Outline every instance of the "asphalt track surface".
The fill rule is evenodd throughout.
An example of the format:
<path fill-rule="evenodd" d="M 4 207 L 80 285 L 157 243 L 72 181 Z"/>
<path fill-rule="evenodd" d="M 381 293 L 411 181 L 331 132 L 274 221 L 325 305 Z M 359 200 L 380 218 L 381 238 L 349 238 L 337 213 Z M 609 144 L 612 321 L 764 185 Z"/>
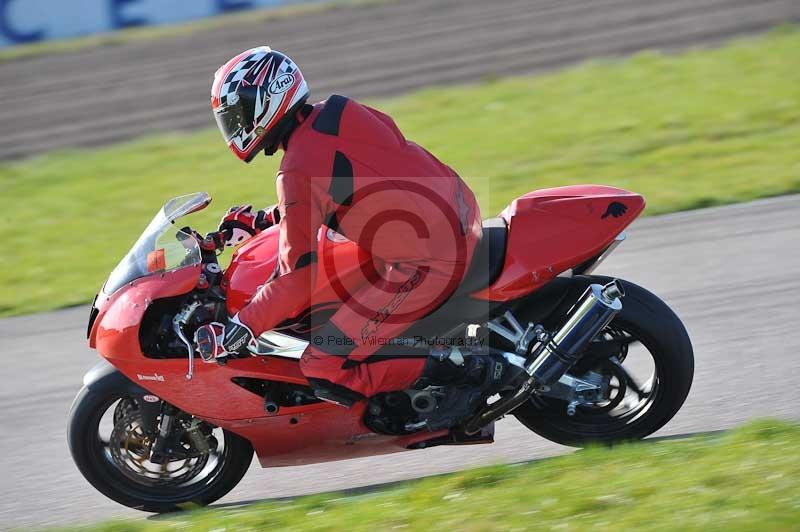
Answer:
<path fill-rule="evenodd" d="M 0 65 L 0 90 L 5 104 L 0 107 L 0 159 L 19 157 L 58 147 L 87 146 L 115 142 L 152 132 L 212 127 L 213 120 L 209 110 L 209 90 L 213 73 L 223 62 L 240 51 L 262 43 L 287 51 L 302 67 L 312 89 L 312 97 L 321 99 L 332 92 L 358 97 L 386 96 L 433 84 L 476 82 L 486 77 L 539 71 L 558 67 L 592 57 L 620 55 L 651 48 L 671 50 L 720 42 L 741 34 L 760 31 L 783 22 L 800 20 L 800 3 L 796 0 L 515 0 L 406 0 L 372 7 L 346 8 L 233 28 L 229 26 L 161 40 L 103 47 L 65 54 L 20 59 Z"/>
<path fill-rule="evenodd" d="M 696 357 L 696 378 L 686 405 L 658 436 L 679 435 L 730 428 L 753 418 L 769 416 L 799 420 L 795 393 L 800 376 L 800 337 L 797 333 L 797 300 L 800 284 L 800 196 L 789 196 L 746 204 L 643 219 L 633 225 L 628 239 L 597 272 L 636 281 L 662 297 L 682 318 L 692 338 Z M 85 345 L 86 307 L 0 321 L 0 338 L 3 348 L 3 385 L 0 392 L 0 493 L 0 521 L 2 528 L 89 522 L 115 516 L 144 516 L 110 501 L 91 488 L 71 462 L 65 439 L 65 421 L 72 398 L 80 388 L 82 373 L 98 359 Z M 568 450 L 543 440 L 509 418 L 498 423 L 495 445 L 446 447 L 357 460 L 289 468 L 261 469 L 255 462 L 239 486 L 217 504 L 232 504 L 332 490 L 362 487 L 499 462 L 534 460 Z"/>
<path fill-rule="evenodd" d="M 54 146 L 88 146 L 118 141 L 150 132 L 209 127 L 208 88 L 213 70 L 235 52 L 264 41 L 289 51 L 302 66 L 317 98 L 336 92 L 358 97 L 386 96 L 426 85 L 475 81 L 487 76 L 548 70 L 590 57 L 622 55 L 649 47 L 670 50 L 715 43 L 800 18 L 800 3 L 792 0 L 676 0 L 672 2 L 616 0 L 486 2 L 479 0 L 429 2 L 414 0 L 357 10 L 347 9 L 254 25 L 232 34 L 230 27 L 176 38 L 0 64 L 0 91 L 6 103 L 0 110 L 0 159 L 24 156 Z M 658 435 L 677 435 L 729 428 L 754 417 L 775 416 L 798 420 L 793 393 L 800 378 L 800 338 L 797 334 L 796 299 L 800 285 L 800 195 L 742 205 L 646 219 L 636 223 L 626 241 L 597 273 L 613 274 L 642 284 L 663 297 L 684 319 L 695 346 L 697 378 L 684 410 Z M 3 364 L 0 392 L 0 528 L 85 523 L 116 516 L 143 516 L 107 500 L 87 484 L 73 465 L 65 442 L 65 419 L 84 372 L 98 357 L 85 346 L 86 308 L 79 308 L 0 321 Z M 324 491 L 362 487 L 504 461 L 532 460 L 567 451 L 532 434 L 512 419 L 498 423 L 497 442 L 492 446 L 448 447 L 389 456 L 293 468 L 261 470 L 256 462 L 238 487 L 219 504 L 231 504 Z"/>

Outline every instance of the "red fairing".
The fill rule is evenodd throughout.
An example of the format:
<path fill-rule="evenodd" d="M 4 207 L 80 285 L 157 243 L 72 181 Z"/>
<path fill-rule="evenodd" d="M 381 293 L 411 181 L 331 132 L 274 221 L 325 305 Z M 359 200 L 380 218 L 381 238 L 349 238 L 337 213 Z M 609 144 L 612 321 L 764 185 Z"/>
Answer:
<path fill-rule="evenodd" d="M 208 419 L 213 423 L 221 425 L 249 439 L 253 445 L 262 467 L 281 467 L 373 456 L 404 451 L 412 444 L 445 436 L 449 431 L 428 432 L 424 431 L 407 436 L 392 436 L 375 434 L 361 423 L 367 403 L 361 402 L 348 409 L 327 403 L 294 408 L 283 407 L 279 416 L 265 416 L 255 419 L 227 422 Z"/>
<path fill-rule="evenodd" d="M 195 415 L 223 419 L 238 419 L 264 415 L 263 399 L 230 382 L 233 376 L 249 376 L 303 384 L 307 383 L 295 361 L 282 359 L 269 360 L 257 357 L 231 361 L 228 365 L 204 364 L 197 357 L 192 380 L 186 378 L 188 363 L 187 358 L 167 359 L 148 358 L 142 353 L 139 338 L 140 327 L 146 309 L 156 300 L 188 293 L 196 286 L 201 271 L 198 265 L 159 275 L 135 280 L 108 297 L 100 293 L 95 305 L 99 312 L 90 335 L 90 345 L 133 381 L 166 400 Z M 219 401 L 219 393 L 225 397 L 225 401 Z"/>
<path fill-rule="evenodd" d="M 580 185 L 539 190 L 528 193 L 513 201 L 500 215 L 510 225 L 505 262 L 501 276 L 489 287 L 472 295 L 479 300 L 507 301 L 529 294 L 566 270 L 577 266 L 601 253 L 644 209 L 645 201 L 642 196 L 619 188 L 597 185 Z"/>
<path fill-rule="evenodd" d="M 264 412 L 264 398 L 237 385 L 231 380 L 235 377 L 248 377 L 304 385 L 308 384 L 296 360 L 277 357 L 253 357 L 231 360 L 226 365 L 204 364 L 196 357 L 192 379 L 186 379 L 188 358 L 164 359 L 147 358 L 141 351 L 139 339 L 140 326 L 145 311 L 155 300 L 187 293 L 195 287 L 201 270 L 193 266 L 156 276 L 139 279 L 123 287 L 111 296 L 100 295 L 95 303 L 98 315 L 90 332 L 90 344 L 132 381 L 155 395 L 186 412 L 241 435 L 251 441 L 264 467 L 295 465 L 404 451 L 409 445 L 445 435 L 446 431 L 433 433 L 427 432 L 404 437 L 379 436 L 371 432 L 362 422 L 365 404 L 349 409 L 323 402 L 294 407 L 284 406 L 277 415 Z M 353 249 L 345 243 L 344 249 Z"/>
<path fill-rule="evenodd" d="M 140 354 L 138 338 L 133 346 L 124 342 L 119 346 L 115 345 L 122 336 L 129 336 L 131 332 L 137 334 L 144 313 L 148 305 L 155 300 L 188 293 L 195 287 L 200 276 L 201 270 L 199 264 L 164 273 L 160 275 L 136 279 L 110 296 L 100 292 L 94 302 L 98 314 L 89 333 L 89 347 L 96 349 L 107 358 L 130 355 L 129 351 L 132 346 Z"/>
<path fill-rule="evenodd" d="M 318 256 L 328 259 L 319 261 L 312 266 L 318 269 L 310 306 L 300 301 L 294 310 L 288 314 L 289 321 L 307 308 L 336 308 L 343 302 L 339 294 L 352 293 L 364 282 L 363 272 L 372 258 L 354 243 L 323 227 L 319 235 Z M 278 249 L 279 231 L 277 225 L 267 229 L 238 248 L 234 254 L 230 265 L 226 271 L 223 283 L 227 293 L 227 305 L 230 316 L 236 314 L 246 305 L 258 290 L 275 272 L 278 262 Z M 329 268 L 330 272 L 325 271 L 327 261 L 328 265 L 335 263 L 335 268 Z M 341 283 L 342 289 L 335 289 L 336 283 Z"/>
<path fill-rule="evenodd" d="M 232 382 L 234 377 L 246 377 L 304 385 L 308 384 L 296 360 L 271 356 L 230 360 L 227 365 L 205 364 L 195 359 L 193 379 L 187 379 L 188 358 L 151 359 L 141 352 L 139 333 L 145 310 L 157 300 L 189 293 L 199 283 L 199 265 L 134 280 L 109 297 L 101 293 L 96 301 L 97 315 L 90 333 L 90 345 L 135 383 L 182 410 L 246 437 L 253 445 L 264 467 L 304 464 L 396 452 L 420 442 L 443 436 L 445 432 L 415 434 L 401 437 L 374 434 L 362 423 L 365 401 L 349 409 L 323 402 L 297 406 L 283 406 L 277 415 L 265 412 L 263 397 Z M 528 194 L 513 202 L 502 214 L 510 228 L 504 271 L 492 286 L 474 295 L 486 299 L 507 300 L 530 292 L 564 270 L 579 264 L 601 252 L 644 209 L 643 197 L 614 187 L 580 186 L 544 190 Z M 370 257 L 355 244 L 323 228 L 318 243 L 317 279 L 311 304 L 338 308 L 342 303 L 338 294 L 354 293 L 363 283 Z M 278 259 L 278 229 L 274 227 L 251 239 L 236 252 L 224 278 L 231 313 L 243 307 L 275 269 Z"/>

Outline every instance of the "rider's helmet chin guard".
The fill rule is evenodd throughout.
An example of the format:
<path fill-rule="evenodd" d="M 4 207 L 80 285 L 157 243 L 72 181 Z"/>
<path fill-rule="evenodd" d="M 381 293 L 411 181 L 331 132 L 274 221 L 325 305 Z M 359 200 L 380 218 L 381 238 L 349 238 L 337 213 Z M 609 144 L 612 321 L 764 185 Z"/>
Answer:
<path fill-rule="evenodd" d="M 242 52 L 223 65 L 215 74 L 211 92 L 212 109 L 218 126 L 231 151 L 244 162 L 250 162 L 260 150 L 264 149 L 268 156 L 275 152 L 285 131 L 296 113 L 308 98 L 309 91 L 304 77 L 295 63 L 285 55 L 266 46 L 262 46 Z"/>

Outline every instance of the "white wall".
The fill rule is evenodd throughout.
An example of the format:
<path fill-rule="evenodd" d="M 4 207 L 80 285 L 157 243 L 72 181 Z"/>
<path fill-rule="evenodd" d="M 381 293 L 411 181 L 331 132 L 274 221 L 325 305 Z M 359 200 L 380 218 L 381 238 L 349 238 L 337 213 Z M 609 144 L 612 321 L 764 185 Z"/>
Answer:
<path fill-rule="evenodd" d="M 0 48 L 25 43 L 57 39 L 110 31 L 133 26 L 167 24 L 212 16 L 231 11 L 278 5 L 312 0 L 0 0 Z"/>

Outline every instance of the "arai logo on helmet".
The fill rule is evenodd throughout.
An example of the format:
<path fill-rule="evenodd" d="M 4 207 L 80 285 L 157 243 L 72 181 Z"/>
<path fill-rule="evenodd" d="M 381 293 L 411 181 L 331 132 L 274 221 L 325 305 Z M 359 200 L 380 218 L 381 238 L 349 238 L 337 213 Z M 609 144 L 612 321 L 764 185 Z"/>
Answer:
<path fill-rule="evenodd" d="M 269 93 L 275 95 L 281 94 L 287 91 L 293 84 L 295 79 L 293 74 L 289 73 L 284 73 L 273 80 L 270 84 L 268 88 Z"/>

